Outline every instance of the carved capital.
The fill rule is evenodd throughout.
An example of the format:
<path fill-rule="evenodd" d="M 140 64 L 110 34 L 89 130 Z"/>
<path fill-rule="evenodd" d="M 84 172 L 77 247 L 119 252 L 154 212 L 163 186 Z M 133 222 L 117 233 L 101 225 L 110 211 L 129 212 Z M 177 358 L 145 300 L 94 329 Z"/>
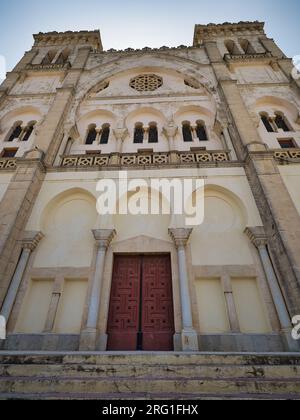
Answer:
<path fill-rule="evenodd" d="M 193 230 L 192 228 L 176 228 L 174 229 L 169 229 L 169 233 L 173 240 L 177 248 L 181 247 L 185 247 L 187 244 L 191 234 Z"/>
<path fill-rule="evenodd" d="M 116 231 L 113 229 L 98 229 L 96 230 L 92 230 L 96 243 L 99 248 L 102 248 L 107 249 L 116 234 Z"/>
<path fill-rule="evenodd" d="M 258 248 L 263 247 L 261 246 L 266 246 L 268 242 L 264 227 L 248 227 L 245 229 L 245 233 L 253 244 Z"/>
<path fill-rule="evenodd" d="M 256 128 L 258 128 L 260 124 L 261 119 L 259 115 L 260 114 L 258 114 L 255 112 L 250 112 L 250 116 Z"/>
<path fill-rule="evenodd" d="M 28 151 L 24 153 L 24 158 L 27 159 L 31 160 L 34 159 L 42 160 L 44 156 L 45 155 L 43 151 L 37 147 L 35 147 L 35 148 Z"/>
<path fill-rule="evenodd" d="M 213 130 L 219 138 L 221 135 L 221 134 L 226 127 L 227 129 L 228 124 L 227 123 L 223 123 L 218 120 L 216 120 L 214 124 Z"/>
<path fill-rule="evenodd" d="M 128 134 L 128 129 L 126 128 L 118 128 L 114 130 L 113 131 L 114 135 L 116 139 L 116 140 L 120 141 L 124 141 Z"/>
<path fill-rule="evenodd" d="M 80 134 L 76 123 L 74 124 L 70 122 L 69 122 L 65 125 L 65 129 L 64 131 L 68 137 L 70 137 L 74 139 L 80 138 Z"/>
<path fill-rule="evenodd" d="M 163 128 L 163 132 L 166 136 L 168 139 L 173 138 L 177 135 L 178 130 L 178 126 L 173 122 L 171 122 Z"/>
<path fill-rule="evenodd" d="M 32 252 L 33 252 L 39 243 L 44 237 L 44 234 L 40 231 L 26 231 L 23 236 L 23 239 L 21 240 L 22 248 L 24 249 L 28 249 Z"/>

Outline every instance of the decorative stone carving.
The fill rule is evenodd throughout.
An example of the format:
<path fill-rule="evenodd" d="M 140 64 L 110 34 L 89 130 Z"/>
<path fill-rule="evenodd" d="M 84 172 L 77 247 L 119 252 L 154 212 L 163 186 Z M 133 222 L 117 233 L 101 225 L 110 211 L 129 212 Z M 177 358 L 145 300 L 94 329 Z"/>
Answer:
<path fill-rule="evenodd" d="M 38 148 L 37 147 L 33 149 L 26 152 L 25 151 L 24 158 L 27 159 L 39 159 L 39 160 L 43 158 L 44 156 L 44 152 Z"/>
<path fill-rule="evenodd" d="M 163 132 L 166 136 L 168 139 L 173 138 L 177 135 L 178 131 L 178 126 L 173 122 L 175 121 L 170 121 L 169 124 L 164 127 L 163 128 Z"/>
<path fill-rule="evenodd" d="M 100 229 L 98 230 L 94 230 L 92 231 L 97 245 L 100 249 L 101 248 L 107 249 L 116 234 L 116 232 L 115 230 L 107 229 Z"/>
<path fill-rule="evenodd" d="M 39 243 L 44 237 L 44 234 L 40 231 L 26 231 L 24 234 L 23 238 L 21 241 L 21 242 L 23 249 L 28 249 L 32 252 L 33 252 Z"/>
<path fill-rule="evenodd" d="M 192 228 L 177 228 L 173 229 L 169 229 L 169 233 L 173 240 L 177 248 L 184 247 L 187 245 L 188 241 L 193 230 Z"/>
<path fill-rule="evenodd" d="M 261 120 L 260 116 L 255 112 L 250 112 L 250 115 L 253 122 L 257 128 L 259 127 Z"/>
<path fill-rule="evenodd" d="M 267 245 L 267 238 L 264 227 L 260 226 L 262 227 L 248 227 L 245 229 L 245 233 L 253 244 L 258 248 L 261 246 L 263 246 Z"/>
<path fill-rule="evenodd" d="M 128 129 L 126 128 L 117 128 L 113 130 L 113 133 L 115 137 L 118 141 L 124 141 L 128 135 Z"/>
<path fill-rule="evenodd" d="M 131 79 L 130 83 L 130 87 L 138 91 L 139 92 L 149 92 L 154 91 L 158 89 L 163 85 L 163 81 L 162 77 L 159 76 L 154 74 L 143 74 Z"/>

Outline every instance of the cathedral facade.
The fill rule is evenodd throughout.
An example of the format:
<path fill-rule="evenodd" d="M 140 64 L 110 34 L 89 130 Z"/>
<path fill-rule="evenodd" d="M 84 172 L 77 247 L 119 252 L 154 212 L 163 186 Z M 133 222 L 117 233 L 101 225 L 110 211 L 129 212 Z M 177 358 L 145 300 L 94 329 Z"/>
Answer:
<path fill-rule="evenodd" d="M 7 323 L 7 338 L 0 343 L 1 350 L 87 351 L 266 352 L 299 351 L 299 344 L 291 335 L 293 317 L 300 313 L 300 80 L 293 76 L 293 63 L 264 32 L 264 24 L 259 22 L 241 22 L 236 24 L 196 25 L 192 46 L 166 47 L 104 51 L 99 31 L 40 33 L 34 36 L 34 44 L 0 86 L 0 309 Z M 173 214 L 123 214 L 101 215 L 97 210 L 98 182 L 105 179 L 120 183 L 120 174 L 126 174 L 129 180 L 195 179 L 204 182 L 204 222 L 191 228 Z M 139 192 L 147 201 L 150 193 L 160 199 L 162 193 L 145 189 Z M 197 191 L 193 191 L 192 198 L 197 201 Z M 127 190 L 126 198 L 134 193 Z"/>

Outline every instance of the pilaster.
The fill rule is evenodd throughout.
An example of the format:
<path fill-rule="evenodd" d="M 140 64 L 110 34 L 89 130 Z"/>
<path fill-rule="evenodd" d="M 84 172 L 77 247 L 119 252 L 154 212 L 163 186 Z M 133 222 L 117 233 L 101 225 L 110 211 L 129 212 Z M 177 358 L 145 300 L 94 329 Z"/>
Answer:
<path fill-rule="evenodd" d="M 107 250 L 116 233 L 116 231 L 112 229 L 100 229 L 92 231 L 94 236 L 97 248 L 97 252 L 95 264 L 95 270 L 92 281 L 91 295 L 90 296 L 87 322 L 85 328 L 81 334 L 80 350 L 95 350 L 97 346 L 101 346 L 106 347 L 107 337 L 100 337 L 98 341 L 101 344 L 97 345 L 98 320 L 102 295 L 102 286 L 106 255 Z M 105 350 L 105 348 L 101 348 L 101 350 Z"/>
<path fill-rule="evenodd" d="M 19 258 L 22 247 L 23 232 L 30 215 L 33 206 L 42 184 L 45 173 L 44 167 L 40 159 L 29 160 L 24 159 L 17 160 L 17 168 L 5 194 L 0 203 L 0 276 L 1 280 L 0 287 L 0 304 L 2 303 Z"/>
<path fill-rule="evenodd" d="M 1 314 L 8 321 L 20 286 L 31 254 L 35 249 L 38 245 L 38 244 L 44 236 L 41 232 L 36 232 L 28 231 L 24 233 L 23 238 L 20 242 L 22 247 L 22 251 L 18 264 L 11 282 L 3 305 L 1 310 Z"/>
<path fill-rule="evenodd" d="M 268 242 L 264 227 L 250 227 L 245 230 L 246 234 L 255 247 L 257 248 L 269 287 L 278 316 L 280 322 L 282 335 L 288 351 L 299 351 L 300 347 L 296 341 L 292 337 L 292 322 L 291 324 L 292 317 L 289 313 L 275 272 L 272 263 L 268 250 Z"/>
<path fill-rule="evenodd" d="M 262 141 L 237 86 L 237 81 L 230 77 L 225 63 L 221 63 L 222 58 L 215 42 L 205 40 L 205 46 L 215 72 L 224 100 L 228 107 L 238 135 L 234 139 L 237 143 L 237 150 L 241 150 L 246 163 L 245 170 L 268 235 L 277 266 L 281 273 L 281 278 L 285 280 L 282 285 L 289 308 L 292 312 L 300 310 L 300 269 L 299 265 L 300 245 L 300 217 L 282 179 L 273 156 Z"/>
<path fill-rule="evenodd" d="M 193 326 L 192 309 L 189 285 L 189 280 L 186 257 L 186 246 L 187 244 L 193 229 L 185 228 L 176 228 L 174 229 L 169 229 L 169 233 L 172 238 L 177 249 L 178 255 L 179 280 L 180 284 L 181 307 L 182 311 L 182 322 L 183 328 L 181 336 L 182 338 L 182 347 L 183 351 L 199 351 L 198 335 Z"/>

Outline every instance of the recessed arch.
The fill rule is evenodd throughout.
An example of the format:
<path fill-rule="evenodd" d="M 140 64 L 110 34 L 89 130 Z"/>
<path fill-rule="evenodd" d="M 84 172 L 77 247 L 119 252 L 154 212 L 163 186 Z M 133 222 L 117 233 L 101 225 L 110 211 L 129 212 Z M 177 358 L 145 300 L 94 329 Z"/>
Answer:
<path fill-rule="evenodd" d="M 26 124 L 31 121 L 40 121 L 42 117 L 42 115 L 40 111 L 37 107 L 31 106 L 25 106 L 23 107 L 17 107 L 13 109 L 8 112 L 2 114 L 2 116 L 0 113 L 0 124 L 1 128 L 5 130 L 5 129 L 9 128 L 9 123 L 10 125 L 12 121 L 14 122 L 19 121 L 19 120 Z"/>
<path fill-rule="evenodd" d="M 117 232 L 116 241 L 123 241 L 130 238 L 142 236 L 152 237 L 155 238 L 170 242 L 170 239 L 168 231 L 171 221 L 171 204 L 166 196 L 162 192 L 152 188 L 150 187 L 141 187 L 138 192 L 129 191 L 122 196 L 117 202 L 117 208 L 124 203 L 126 196 L 130 204 L 130 200 L 136 195 L 136 199 L 138 198 L 148 205 L 149 210 L 151 205 L 150 199 L 153 199 L 155 204 L 160 206 L 166 210 L 164 211 L 170 210 L 168 214 L 163 214 L 160 210 L 159 214 L 153 214 L 137 215 L 130 214 L 124 215 L 117 214 L 113 218 L 114 222 L 114 226 Z"/>
<path fill-rule="evenodd" d="M 89 191 L 85 189 L 81 188 L 70 188 L 59 193 L 50 199 L 46 205 L 41 209 L 38 219 L 37 223 L 36 230 L 43 230 L 47 216 L 53 209 L 55 207 L 61 202 L 63 202 L 71 197 L 76 196 L 80 196 L 84 198 L 94 205 L 96 210 L 96 197 Z"/>
<path fill-rule="evenodd" d="M 92 232 L 96 225 L 98 218 L 95 199 L 91 194 L 81 189 L 73 189 L 63 192 L 54 197 L 43 210 L 40 221 L 41 230 L 46 235 L 37 250 L 34 261 L 34 266 L 38 268 L 49 267 L 90 267 L 92 260 L 95 244 Z"/>
<path fill-rule="evenodd" d="M 133 126 L 138 123 L 142 124 L 147 125 L 154 122 L 158 123 L 159 121 L 163 126 L 167 121 L 165 115 L 159 110 L 153 107 L 149 107 L 139 106 L 134 110 L 127 115 L 125 122 L 127 127 Z"/>
<path fill-rule="evenodd" d="M 218 193 L 218 194 L 223 196 L 224 200 L 226 200 L 226 198 L 232 202 L 239 210 L 241 215 L 241 219 L 245 227 L 248 226 L 249 220 L 250 220 L 247 208 L 242 199 L 234 192 L 222 186 L 216 184 L 206 183 L 205 182 L 204 191 L 205 196 L 209 196 L 215 194 L 213 193 Z M 193 196 L 197 194 L 198 190 L 194 190 L 192 196 L 193 194 Z M 200 189 L 201 194 L 203 191 L 203 189 Z M 189 196 L 189 200 L 193 199 Z"/>
<path fill-rule="evenodd" d="M 212 184 L 207 184 L 204 190 L 204 214 L 203 223 L 194 227 L 190 240 L 192 249 L 192 253 L 193 265 L 203 265 L 212 266 L 253 264 L 253 260 L 248 239 L 244 233 L 249 218 L 247 212 L 246 207 L 241 199 L 233 192 L 224 187 Z"/>
<path fill-rule="evenodd" d="M 257 99 L 253 105 L 258 112 L 269 112 L 270 114 L 271 109 L 274 115 L 276 111 L 277 112 L 287 112 L 295 122 L 299 116 L 299 110 L 295 104 L 285 99 L 278 96 L 264 96 Z"/>
<path fill-rule="evenodd" d="M 174 120 L 177 124 L 181 124 L 184 121 L 190 121 L 194 125 L 198 119 L 203 121 L 205 117 L 206 122 L 210 122 L 212 124 L 214 122 L 217 110 L 215 104 L 211 103 L 211 110 L 207 107 L 199 106 L 195 105 L 183 106 L 176 111 L 174 115 Z"/>
<path fill-rule="evenodd" d="M 161 70 L 173 72 L 173 74 L 179 75 L 183 80 L 189 77 L 191 77 L 198 81 L 203 88 L 207 96 L 213 99 L 216 104 L 219 100 L 218 95 L 214 88 L 214 82 L 206 78 L 199 70 L 199 64 L 191 60 L 180 57 L 167 54 L 159 53 L 155 56 L 152 54 L 146 54 L 142 56 L 138 56 L 134 52 L 133 54 L 129 54 L 121 61 L 117 59 L 103 65 L 95 67 L 94 69 L 90 70 L 89 77 L 85 79 L 80 83 L 75 100 L 69 114 L 69 120 L 74 123 L 78 114 L 81 105 L 85 98 L 94 90 L 96 86 L 108 80 L 113 77 L 125 72 L 129 69 L 139 72 L 143 69 L 150 69 L 155 72 Z M 182 73 L 182 66 L 183 62 L 185 66 L 185 73 Z M 116 62 L 118 65 L 118 71 L 116 71 Z M 138 59 L 139 66 L 135 66 Z"/>

